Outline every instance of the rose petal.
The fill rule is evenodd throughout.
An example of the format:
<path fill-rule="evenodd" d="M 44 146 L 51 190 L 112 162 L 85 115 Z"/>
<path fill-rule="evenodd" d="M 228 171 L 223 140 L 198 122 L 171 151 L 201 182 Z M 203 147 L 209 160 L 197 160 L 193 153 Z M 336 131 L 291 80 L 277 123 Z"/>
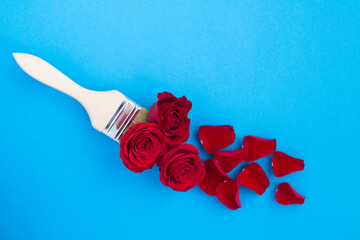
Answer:
<path fill-rule="evenodd" d="M 236 166 L 246 159 L 248 154 L 246 149 L 239 149 L 238 150 L 228 151 L 223 151 L 217 152 L 214 154 L 214 158 L 215 162 L 219 165 L 224 172 L 227 173 L 234 169 Z"/>
<path fill-rule="evenodd" d="M 250 189 L 256 192 L 257 194 L 262 195 L 266 190 L 269 187 L 270 183 L 268 178 L 266 174 L 260 165 L 254 162 L 249 164 L 237 175 L 237 182 L 241 185 Z"/>
<path fill-rule="evenodd" d="M 248 152 L 248 156 L 246 160 L 244 161 L 251 162 L 269 155 L 273 154 L 276 150 L 276 139 L 266 139 L 254 136 L 248 136 L 244 137 L 243 142 L 243 148 L 245 148 Z"/>
<path fill-rule="evenodd" d="M 230 180 L 226 180 L 217 184 L 216 191 L 215 189 L 216 196 L 219 200 L 221 202 L 227 207 L 232 210 L 235 210 L 241 207 L 239 195 L 239 186 L 236 180 L 232 179 Z"/>
<path fill-rule="evenodd" d="M 175 105 L 180 106 L 181 106 L 186 109 L 187 113 L 188 112 L 191 110 L 192 106 L 192 102 L 188 100 L 187 99 L 185 96 L 183 96 L 179 98 L 177 103 L 175 103 Z"/>
<path fill-rule="evenodd" d="M 233 127 L 229 125 L 211 126 L 213 125 L 204 125 L 199 127 L 199 131 L 198 134 L 200 141 L 204 148 L 206 152 L 211 153 L 217 152 L 230 145 L 235 141 L 235 135 Z"/>
<path fill-rule="evenodd" d="M 177 157 L 187 154 L 191 154 L 199 155 L 198 149 L 194 146 L 190 144 L 181 144 L 183 145 L 179 145 L 176 147 L 172 148 L 166 153 L 166 157 L 161 158 L 157 163 L 157 164 L 159 168 L 163 167 L 165 161 L 169 159 L 175 154 L 176 158 Z"/>
<path fill-rule="evenodd" d="M 304 160 L 292 157 L 282 152 L 278 151 L 276 151 L 273 156 L 272 158 L 272 162 L 273 172 L 276 177 L 281 177 L 297 171 L 300 171 L 304 169 Z"/>
<path fill-rule="evenodd" d="M 283 204 L 281 205 L 299 204 L 303 204 L 305 200 L 305 197 L 296 192 L 290 184 L 286 182 L 282 182 L 284 183 L 279 183 L 276 192 L 275 197 L 278 203 Z"/>
<path fill-rule="evenodd" d="M 227 180 L 231 180 L 231 178 L 223 172 L 213 159 L 209 159 L 205 161 L 204 166 L 206 170 L 206 172 L 205 176 L 200 184 L 198 184 L 201 190 L 205 192 L 206 194 L 214 196 L 215 194 L 215 190 L 218 183 Z"/>
<path fill-rule="evenodd" d="M 170 99 L 171 100 L 176 100 L 177 98 L 171 93 L 165 91 L 161 93 L 158 93 L 157 95 L 158 101 L 166 100 Z"/>

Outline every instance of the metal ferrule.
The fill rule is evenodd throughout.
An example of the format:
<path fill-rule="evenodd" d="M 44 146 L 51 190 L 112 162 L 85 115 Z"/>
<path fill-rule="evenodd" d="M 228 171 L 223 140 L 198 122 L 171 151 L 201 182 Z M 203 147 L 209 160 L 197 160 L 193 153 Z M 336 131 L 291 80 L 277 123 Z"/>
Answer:
<path fill-rule="evenodd" d="M 136 103 L 125 97 L 124 101 L 122 102 L 112 118 L 105 128 L 103 132 L 105 134 L 116 141 L 119 142 L 122 135 L 130 124 L 131 124 L 134 119 L 142 107 L 136 104 Z"/>

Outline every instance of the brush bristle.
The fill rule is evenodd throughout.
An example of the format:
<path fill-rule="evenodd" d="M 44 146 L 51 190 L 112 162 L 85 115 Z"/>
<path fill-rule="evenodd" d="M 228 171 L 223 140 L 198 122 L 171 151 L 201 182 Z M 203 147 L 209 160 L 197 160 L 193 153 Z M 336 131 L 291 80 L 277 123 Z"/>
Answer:
<path fill-rule="evenodd" d="M 144 108 L 141 108 L 141 109 L 136 116 L 132 123 L 131 123 L 129 127 L 134 125 L 138 123 L 147 122 L 148 122 L 148 110 Z"/>
<path fill-rule="evenodd" d="M 142 107 L 132 122 L 127 126 L 122 135 L 132 126 L 138 123 L 148 122 L 148 110 Z M 120 141 L 118 141 L 116 142 L 120 143 Z"/>

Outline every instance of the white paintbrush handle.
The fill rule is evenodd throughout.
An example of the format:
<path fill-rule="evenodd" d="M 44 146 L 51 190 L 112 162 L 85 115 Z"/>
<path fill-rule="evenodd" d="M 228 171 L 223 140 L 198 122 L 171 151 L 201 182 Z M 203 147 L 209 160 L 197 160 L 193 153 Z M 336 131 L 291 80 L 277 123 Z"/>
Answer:
<path fill-rule="evenodd" d="M 85 99 L 87 94 L 89 90 L 86 89 L 77 84 L 58 70 L 54 67 L 48 63 L 39 58 L 37 62 L 32 61 L 34 57 L 28 54 L 18 53 L 14 55 L 15 59 L 19 58 L 18 54 L 23 54 L 22 59 L 18 64 L 24 69 L 21 65 L 22 65 L 28 56 L 29 60 L 27 68 L 31 67 L 32 71 L 31 72 L 27 72 L 30 76 L 43 83 L 68 95 L 74 98 L 80 102 Z"/>
<path fill-rule="evenodd" d="M 80 102 L 84 107 L 88 113 L 93 127 L 99 131 L 103 132 L 105 128 L 125 98 L 123 94 L 115 90 L 102 92 L 89 90 L 77 84 L 54 67 L 45 61 L 33 55 L 22 53 L 13 53 L 14 57 L 21 68 L 28 74 L 37 80 L 70 96 Z"/>

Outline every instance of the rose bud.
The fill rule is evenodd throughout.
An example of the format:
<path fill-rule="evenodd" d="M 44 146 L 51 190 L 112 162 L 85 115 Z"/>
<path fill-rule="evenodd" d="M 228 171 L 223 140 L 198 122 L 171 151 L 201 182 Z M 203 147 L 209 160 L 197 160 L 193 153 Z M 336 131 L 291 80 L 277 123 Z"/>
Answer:
<path fill-rule="evenodd" d="M 170 146 L 175 146 L 183 143 L 187 141 L 189 137 L 190 120 L 188 117 L 188 112 L 192 109 L 192 104 L 185 96 L 177 98 L 172 94 L 168 92 L 158 93 L 158 101 L 153 104 L 150 109 L 148 114 L 148 118 L 150 122 L 158 124 L 164 135 L 166 143 Z"/>
<path fill-rule="evenodd" d="M 167 146 L 164 140 L 164 136 L 157 125 L 152 123 L 138 123 L 129 128 L 121 138 L 120 141 L 120 156 L 124 165 L 130 170 L 136 172 L 141 172 L 147 169 L 151 169 L 156 162 L 164 155 L 167 150 Z"/>
<path fill-rule="evenodd" d="M 201 182 L 205 175 L 205 168 L 203 167 L 203 163 L 199 156 L 199 151 L 192 145 L 188 144 L 184 144 L 175 147 L 170 150 L 164 155 L 163 159 L 159 162 L 160 172 L 160 180 L 164 185 L 169 187 L 176 191 L 186 191 L 192 188 Z"/>

